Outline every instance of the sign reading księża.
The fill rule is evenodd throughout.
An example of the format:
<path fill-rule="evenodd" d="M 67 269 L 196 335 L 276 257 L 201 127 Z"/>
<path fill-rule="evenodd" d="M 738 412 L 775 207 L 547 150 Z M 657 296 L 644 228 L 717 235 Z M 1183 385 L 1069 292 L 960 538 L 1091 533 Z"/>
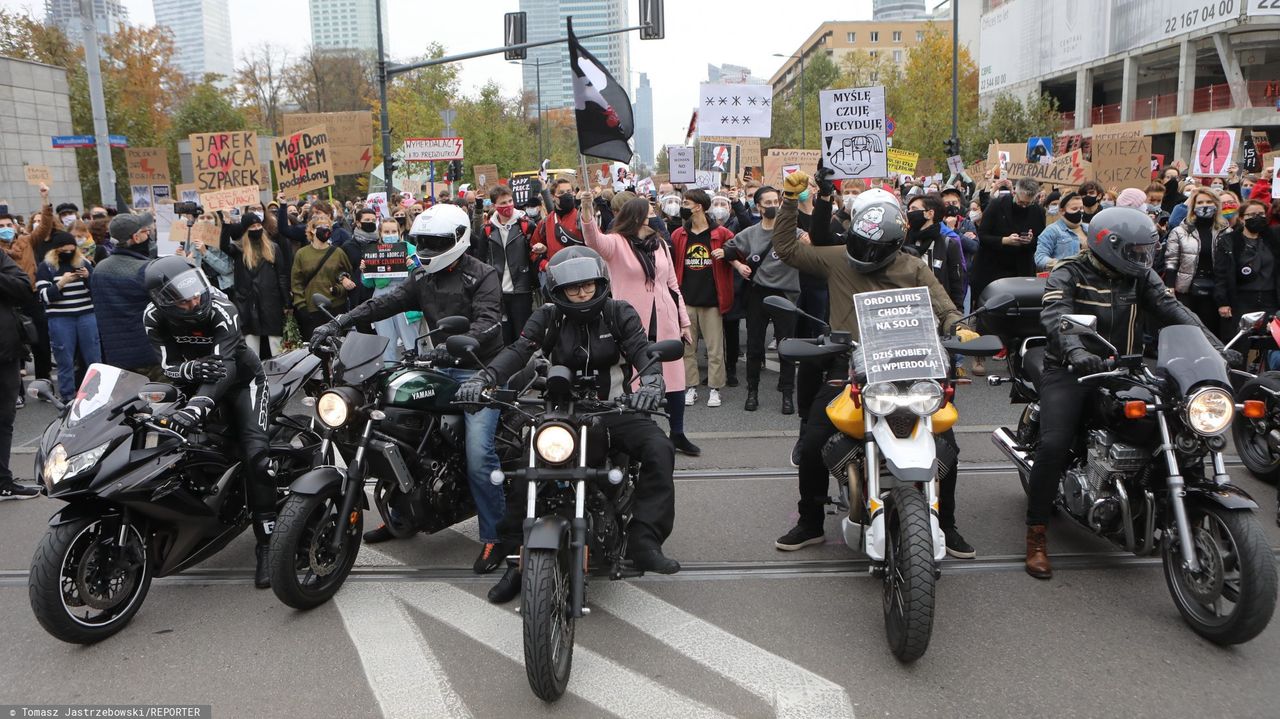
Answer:
<path fill-rule="evenodd" d="M 464 158 L 464 139 L 460 137 L 450 137 L 446 138 L 406 138 L 404 142 L 404 161 L 417 162 L 453 160 L 459 160 Z"/>
<path fill-rule="evenodd" d="M 849 179 L 883 177 L 888 174 L 887 157 L 885 94 L 883 85 L 870 87 L 820 91 L 820 112 L 824 166 L 835 171 L 834 179 Z"/>
<path fill-rule="evenodd" d="M 860 349 L 863 370 L 866 374 L 868 383 L 940 378 L 946 376 L 947 360 L 940 344 L 937 325 L 928 288 L 916 287 L 860 293 L 853 296 L 861 341 Z M 861 231 L 870 232 L 882 231 L 864 212 L 858 219 L 868 225 Z"/>

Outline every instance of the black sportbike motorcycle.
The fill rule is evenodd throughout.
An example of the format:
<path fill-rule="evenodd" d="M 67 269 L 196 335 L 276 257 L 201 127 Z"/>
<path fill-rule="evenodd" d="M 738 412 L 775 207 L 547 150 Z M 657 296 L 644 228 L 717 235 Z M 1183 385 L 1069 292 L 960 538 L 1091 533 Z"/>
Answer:
<path fill-rule="evenodd" d="M 1214 643 L 1225 645 L 1247 642 L 1265 629 L 1274 611 L 1277 591 L 1276 561 L 1254 511 L 1258 507 L 1246 492 L 1231 483 L 1222 454 L 1237 409 L 1225 363 L 1198 327 L 1179 325 L 1160 330 L 1156 366 L 1149 367 L 1141 355 L 1123 356 L 1093 329 L 1097 318 L 1091 315 L 1066 315 L 1059 330 L 1081 338 L 1107 359 L 1107 371 L 1079 378 L 1080 391 L 1090 393 L 1079 437 L 1061 480 L 1055 505 L 1072 521 L 1137 555 L 1162 554 L 1165 581 L 1181 615 L 1194 631 Z M 1043 371 L 1044 343 L 1013 331 L 1018 324 L 1027 329 L 1041 304 L 1034 285 L 1019 279 L 1018 283 L 995 282 L 983 295 L 1008 291 L 1020 299 L 1002 323 L 999 310 L 986 317 L 1006 339 L 1014 401 L 1029 402 L 1016 429 L 999 428 L 992 441 L 1015 464 L 1025 491 L 1035 459 L 1041 411 L 1035 389 Z M 989 378 L 991 385 L 1002 384 L 1004 378 Z"/>
<path fill-rule="evenodd" d="M 200 430 L 186 436 L 163 425 L 163 413 L 186 400 L 174 386 L 103 364 L 91 364 L 73 402 L 65 405 L 57 400 L 48 381 L 38 380 L 27 389 L 33 397 L 54 403 L 61 415 L 44 432 L 36 458 L 36 474 L 48 496 L 68 503 L 50 519 L 48 529 L 33 556 L 29 582 L 29 598 L 37 620 L 52 635 L 66 642 L 85 644 L 100 641 L 123 629 L 141 607 L 153 579 L 182 572 L 220 551 L 250 524 L 238 445 L 218 412 L 213 414 Z M 304 350 L 295 350 L 264 364 L 269 384 L 269 465 L 281 495 L 290 482 L 311 467 L 320 440 L 307 417 L 285 415 L 286 404 L 300 392 L 319 393 L 319 361 Z"/>

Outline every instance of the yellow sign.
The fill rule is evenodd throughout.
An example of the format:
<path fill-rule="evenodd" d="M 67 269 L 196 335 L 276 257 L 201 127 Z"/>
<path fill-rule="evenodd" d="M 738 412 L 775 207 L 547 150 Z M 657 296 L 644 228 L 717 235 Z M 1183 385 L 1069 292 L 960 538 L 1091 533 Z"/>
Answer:
<path fill-rule="evenodd" d="M 890 174 L 914 174 L 919 158 L 919 153 L 912 152 L 905 150 L 894 148 L 890 148 L 887 152 L 887 169 Z"/>

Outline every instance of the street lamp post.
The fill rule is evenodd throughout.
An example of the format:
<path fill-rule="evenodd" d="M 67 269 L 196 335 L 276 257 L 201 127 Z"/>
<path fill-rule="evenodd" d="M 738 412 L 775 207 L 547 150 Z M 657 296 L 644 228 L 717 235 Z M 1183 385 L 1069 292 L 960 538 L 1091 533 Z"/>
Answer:
<path fill-rule="evenodd" d="M 806 144 L 805 104 L 804 77 L 804 56 L 802 52 L 800 55 L 790 55 L 774 53 L 774 57 L 781 57 L 799 60 L 799 77 L 798 81 L 800 96 L 801 122 L 802 141 L 800 142 L 803 148 Z"/>

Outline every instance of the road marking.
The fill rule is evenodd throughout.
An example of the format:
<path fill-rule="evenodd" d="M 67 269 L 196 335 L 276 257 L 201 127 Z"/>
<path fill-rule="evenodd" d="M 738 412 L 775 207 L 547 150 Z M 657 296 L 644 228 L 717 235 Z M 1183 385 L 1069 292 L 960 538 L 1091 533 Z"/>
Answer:
<path fill-rule="evenodd" d="M 838 685 L 790 661 L 769 652 L 681 609 L 640 588 L 624 582 L 613 582 L 593 588 L 591 603 L 764 700 L 773 706 L 777 717 L 792 719 L 811 717 L 854 717 L 852 704 L 845 690 Z"/>

